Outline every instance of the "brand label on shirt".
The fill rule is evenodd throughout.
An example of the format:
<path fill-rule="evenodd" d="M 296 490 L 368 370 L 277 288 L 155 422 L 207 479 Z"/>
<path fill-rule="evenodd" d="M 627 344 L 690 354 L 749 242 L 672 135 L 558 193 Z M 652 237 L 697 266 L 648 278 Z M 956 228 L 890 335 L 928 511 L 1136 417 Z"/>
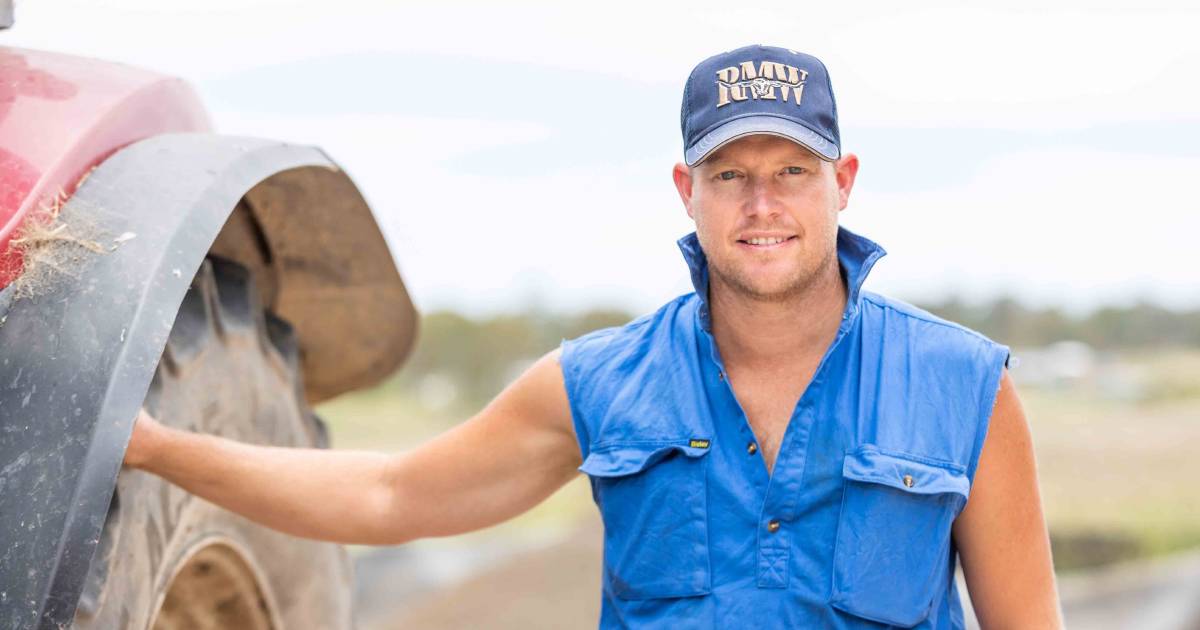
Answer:
<path fill-rule="evenodd" d="M 693 448 L 700 448 L 707 449 L 710 444 L 710 440 L 704 439 L 690 439 L 689 446 Z"/>

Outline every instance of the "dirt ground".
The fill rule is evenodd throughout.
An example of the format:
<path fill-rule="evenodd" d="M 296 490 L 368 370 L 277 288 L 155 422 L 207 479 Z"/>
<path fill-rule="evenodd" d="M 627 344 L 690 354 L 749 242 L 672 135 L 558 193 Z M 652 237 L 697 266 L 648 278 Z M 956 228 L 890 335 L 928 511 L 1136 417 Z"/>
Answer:
<path fill-rule="evenodd" d="M 599 618 L 602 541 L 602 528 L 598 515 L 593 519 L 586 520 L 564 540 L 544 549 L 516 556 L 457 585 L 424 598 L 390 623 L 371 627 L 363 630 L 394 630 L 418 628 L 429 630 L 446 630 L 468 628 L 487 628 L 496 630 L 595 629 Z"/>

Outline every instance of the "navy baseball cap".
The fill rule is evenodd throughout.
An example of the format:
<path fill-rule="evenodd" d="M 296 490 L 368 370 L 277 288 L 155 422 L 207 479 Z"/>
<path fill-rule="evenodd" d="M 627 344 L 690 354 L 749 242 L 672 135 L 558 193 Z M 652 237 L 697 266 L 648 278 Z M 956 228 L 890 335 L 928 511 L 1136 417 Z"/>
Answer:
<path fill-rule="evenodd" d="M 681 116 L 686 165 L 691 166 L 698 164 L 713 151 L 734 139 L 753 134 L 772 134 L 795 141 L 825 160 L 837 160 L 840 156 L 840 139 L 835 102 L 826 66 L 814 56 L 782 48 L 754 45 L 715 55 L 703 61 L 693 69 L 685 85 Z"/>

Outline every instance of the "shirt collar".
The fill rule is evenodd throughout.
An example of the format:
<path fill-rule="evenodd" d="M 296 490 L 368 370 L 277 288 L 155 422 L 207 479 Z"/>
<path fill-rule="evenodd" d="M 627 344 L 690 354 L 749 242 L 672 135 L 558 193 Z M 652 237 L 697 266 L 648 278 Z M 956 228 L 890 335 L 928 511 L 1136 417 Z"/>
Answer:
<path fill-rule="evenodd" d="M 876 262 L 888 252 L 878 244 L 839 225 L 836 242 L 838 259 L 847 284 L 848 296 L 844 319 L 848 318 L 858 310 L 861 286 Z M 709 314 L 708 295 L 709 280 L 707 259 L 699 243 L 696 233 L 692 232 L 676 241 L 689 268 L 692 282 L 696 293 L 700 300 L 699 317 L 704 330 L 711 332 L 711 319 Z"/>

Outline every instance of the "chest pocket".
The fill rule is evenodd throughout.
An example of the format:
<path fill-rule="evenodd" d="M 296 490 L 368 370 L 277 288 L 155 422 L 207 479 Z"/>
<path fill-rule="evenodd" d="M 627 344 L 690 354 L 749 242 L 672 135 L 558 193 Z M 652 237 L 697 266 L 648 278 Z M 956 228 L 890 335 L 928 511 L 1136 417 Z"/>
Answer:
<path fill-rule="evenodd" d="M 669 441 L 609 443 L 595 446 L 579 469 L 590 476 L 604 522 L 604 561 L 607 586 L 616 597 L 623 599 L 641 599 L 703 595 L 711 591 L 707 517 L 707 468 L 708 440 L 685 439 Z"/>
<path fill-rule="evenodd" d="M 915 626 L 927 617 L 937 594 L 946 588 L 951 569 L 949 547 L 952 521 L 965 504 L 970 489 L 965 469 L 959 465 L 900 453 L 882 452 L 870 444 L 845 456 L 843 468 L 844 490 L 834 553 L 831 604 L 834 608 L 871 620 L 903 627 Z"/>

